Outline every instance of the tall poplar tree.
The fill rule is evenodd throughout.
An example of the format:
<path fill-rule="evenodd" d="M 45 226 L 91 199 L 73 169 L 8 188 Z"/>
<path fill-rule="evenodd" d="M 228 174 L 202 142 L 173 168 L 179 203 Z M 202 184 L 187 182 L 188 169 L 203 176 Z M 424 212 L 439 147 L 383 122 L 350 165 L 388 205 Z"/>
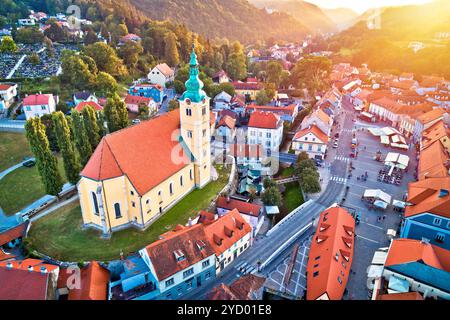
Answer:
<path fill-rule="evenodd" d="M 124 128 L 128 126 L 128 114 L 125 103 L 123 102 L 117 94 L 116 94 L 111 97 L 107 99 L 107 102 L 104 108 L 104 113 L 108 126 L 109 131 L 111 133 Z"/>
<path fill-rule="evenodd" d="M 55 135 L 57 138 L 57 142 L 63 158 L 65 174 L 69 182 L 74 185 L 78 182 L 79 178 L 80 167 L 81 167 L 79 160 L 76 154 L 74 145 L 71 138 L 70 128 L 65 116 L 61 111 L 59 111 L 52 114 L 53 127 Z"/>
<path fill-rule="evenodd" d="M 71 116 L 74 141 L 77 150 L 80 156 L 80 162 L 82 167 L 84 167 L 88 161 L 92 153 L 92 149 L 86 130 L 81 114 L 77 111 L 73 109 Z"/>
<path fill-rule="evenodd" d="M 85 106 L 82 111 L 82 115 L 87 134 L 92 150 L 95 150 L 100 141 L 99 128 L 97 122 L 97 118 L 96 113 L 93 107 L 91 106 Z"/>
<path fill-rule="evenodd" d="M 48 139 L 45 132 L 45 127 L 38 117 L 28 120 L 25 126 L 27 140 L 28 140 L 30 147 L 36 159 L 36 164 L 47 194 L 56 195 L 62 190 L 63 185 L 63 181 L 57 165 L 57 159 L 50 149 Z"/>

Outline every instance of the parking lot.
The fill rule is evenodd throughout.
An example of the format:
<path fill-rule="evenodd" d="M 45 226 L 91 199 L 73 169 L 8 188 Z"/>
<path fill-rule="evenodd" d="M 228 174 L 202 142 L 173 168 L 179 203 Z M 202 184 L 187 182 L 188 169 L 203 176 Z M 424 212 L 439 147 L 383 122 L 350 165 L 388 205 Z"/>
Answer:
<path fill-rule="evenodd" d="M 399 151 L 382 145 L 377 137 L 372 136 L 366 129 L 361 129 L 356 132 L 359 144 L 357 148 L 359 156 L 355 159 L 346 158 L 342 161 L 352 162 L 354 169 L 351 177 L 347 178 L 346 185 L 350 187 L 344 205 L 356 211 L 360 216 L 361 222 L 356 228 L 356 235 L 355 250 L 352 270 L 344 299 L 368 299 L 368 290 L 366 286 L 367 278 L 366 271 L 370 264 L 374 253 L 378 248 L 389 246 L 390 241 L 387 235 L 388 229 L 393 229 L 398 232 L 402 215 L 397 212 L 390 206 L 385 210 L 370 209 L 370 205 L 362 199 L 365 189 L 380 189 L 388 194 L 394 199 L 402 201 L 407 189 L 408 183 L 414 180 L 414 172 L 416 167 L 415 152 L 411 147 L 409 151 Z M 384 163 L 373 160 L 378 150 L 382 152 L 382 160 L 390 152 L 396 152 L 410 156 L 409 170 L 404 175 L 400 185 L 395 185 L 377 181 L 378 171 L 384 167 Z M 367 173 L 368 177 L 366 181 L 358 180 L 357 177 Z M 357 122 L 356 127 L 368 125 Z"/>
<path fill-rule="evenodd" d="M 293 295 L 300 298 L 305 295 L 306 285 L 306 269 L 308 258 L 309 248 L 311 243 L 311 239 L 300 242 L 296 259 L 290 280 L 287 286 L 284 285 L 286 275 L 286 271 L 291 259 L 291 254 L 287 257 L 283 259 L 267 277 L 266 286 L 276 291 Z M 292 253 L 292 248 L 289 249 Z"/>

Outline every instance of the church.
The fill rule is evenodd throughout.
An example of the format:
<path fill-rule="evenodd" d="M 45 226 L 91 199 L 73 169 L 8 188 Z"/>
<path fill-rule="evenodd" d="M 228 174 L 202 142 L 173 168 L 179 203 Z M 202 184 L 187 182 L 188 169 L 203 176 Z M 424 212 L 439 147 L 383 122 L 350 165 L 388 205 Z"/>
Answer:
<path fill-rule="evenodd" d="M 109 237 L 115 231 L 131 227 L 145 229 L 195 188 L 203 188 L 211 179 L 211 151 L 210 143 L 211 131 L 209 103 L 210 99 L 203 90 L 203 84 L 199 77 L 199 73 L 197 57 L 193 47 L 190 59 L 190 75 L 185 84 L 186 90 L 179 100 L 180 108 L 135 125 L 107 135 L 102 139 L 88 162 L 80 174 L 81 178 L 77 186 L 80 199 L 84 227 L 92 227 L 101 230 L 103 237 Z"/>

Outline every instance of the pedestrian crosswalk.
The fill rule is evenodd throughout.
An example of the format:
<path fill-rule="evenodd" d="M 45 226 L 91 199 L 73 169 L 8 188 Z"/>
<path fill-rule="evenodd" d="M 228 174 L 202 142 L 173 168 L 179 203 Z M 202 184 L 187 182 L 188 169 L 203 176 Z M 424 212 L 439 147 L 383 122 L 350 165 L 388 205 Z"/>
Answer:
<path fill-rule="evenodd" d="M 345 162 L 349 162 L 350 160 L 350 158 L 348 157 L 340 156 L 336 156 L 335 159 L 336 160 Z"/>
<path fill-rule="evenodd" d="M 257 272 L 256 268 L 252 265 L 251 265 L 244 261 L 245 262 L 241 262 L 237 265 L 235 267 L 238 271 L 244 274 L 256 273 Z"/>
<path fill-rule="evenodd" d="M 346 183 L 348 179 L 346 178 L 335 176 L 331 176 L 330 181 L 333 181 L 340 184 L 346 184 Z"/>

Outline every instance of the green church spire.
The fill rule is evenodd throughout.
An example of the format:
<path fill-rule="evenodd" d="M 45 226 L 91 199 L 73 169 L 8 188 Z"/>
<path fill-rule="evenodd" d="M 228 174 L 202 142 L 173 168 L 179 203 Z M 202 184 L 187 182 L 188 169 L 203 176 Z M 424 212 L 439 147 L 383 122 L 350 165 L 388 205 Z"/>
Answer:
<path fill-rule="evenodd" d="M 182 94 L 181 100 L 189 99 L 193 102 L 198 103 L 202 101 L 202 100 L 206 98 L 206 94 L 203 90 L 203 86 L 204 86 L 203 82 L 199 78 L 199 72 L 197 56 L 195 52 L 195 47 L 193 43 L 192 48 L 192 52 L 191 52 L 189 65 L 190 65 L 189 79 L 185 83 L 186 91 Z"/>

